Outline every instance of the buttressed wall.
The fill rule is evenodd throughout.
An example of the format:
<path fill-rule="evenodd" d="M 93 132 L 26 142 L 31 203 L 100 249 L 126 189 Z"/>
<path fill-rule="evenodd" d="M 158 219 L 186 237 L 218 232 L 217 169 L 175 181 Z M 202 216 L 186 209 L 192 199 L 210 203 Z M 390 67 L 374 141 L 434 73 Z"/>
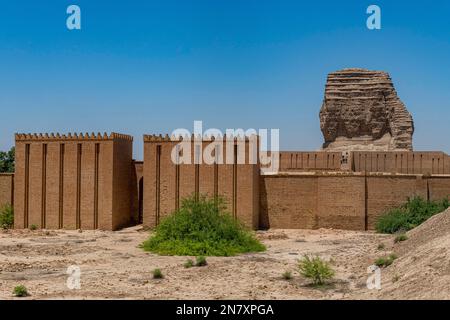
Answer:
<path fill-rule="evenodd" d="M 449 156 L 443 152 L 351 152 L 351 170 L 357 172 L 365 171 L 372 172 L 384 172 L 408 174 L 450 174 L 450 156 Z"/>
<path fill-rule="evenodd" d="M 341 162 L 342 152 L 292 152 L 283 151 L 279 153 L 279 171 L 289 171 L 293 170 L 296 171 L 303 170 L 301 171 L 320 170 L 328 170 L 332 171 L 341 169 Z"/>
<path fill-rule="evenodd" d="M 194 194 L 206 194 L 210 196 L 223 196 L 226 201 L 228 211 L 247 226 L 253 228 L 259 228 L 259 163 L 249 164 L 250 153 L 258 159 L 258 149 L 256 140 L 256 149 L 249 139 L 239 145 L 239 140 L 232 140 L 233 149 L 228 150 L 225 139 L 217 147 L 214 140 L 204 140 L 200 142 L 202 150 L 209 149 L 214 157 L 214 163 L 208 164 L 201 161 L 195 161 L 200 153 L 199 149 L 195 146 L 196 142 L 192 138 L 190 150 L 179 150 L 179 155 L 183 157 L 183 152 L 190 152 L 192 161 L 188 164 L 177 164 L 173 162 L 171 156 L 172 150 L 176 150 L 179 141 L 173 141 L 167 136 L 145 135 L 144 140 L 144 171 L 143 175 L 144 187 L 144 208 L 143 221 L 146 226 L 153 227 L 160 223 L 161 219 L 168 215 L 180 206 L 181 199 Z M 241 164 L 237 161 L 239 153 L 245 156 L 245 164 Z M 220 163 L 220 158 L 231 159 L 231 162 Z M 256 150 L 256 154 L 251 152 Z"/>
<path fill-rule="evenodd" d="M 379 172 L 409 174 L 450 174 L 450 156 L 443 152 L 433 151 L 418 152 L 398 151 L 390 151 L 384 152 L 370 151 L 331 152 L 327 151 L 305 152 L 293 152 L 281 151 L 279 154 L 279 172 L 334 171 L 369 172 Z"/>
<path fill-rule="evenodd" d="M 15 211 L 15 228 L 27 228 L 32 225 L 49 229 L 103 229 L 114 230 L 141 221 L 146 226 L 153 227 L 180 206 L 181 199 L 194 194 L 225 197 L 230 214 L 252 228 L 332 228 L 362 230 L 374 228 L 377 218 L 387 210 L 403 203 L 408 197 L 417 196 L 432 200 L 450 197 L 450 157 L 442 152 L 375 152 L 369 151 L 347 152 L 279 152 L 279 173 L 260 173 L 258 141 L 233 139 L 229 140 L 190 140 L 188 149 L 178 150 L 178 158 L 190 154 L 191 163 L 176 164 L 172 159 L 172 153 L 181 141 L 173 141 L 167 136 L 144 135 L 144 162 L 132 161 L 132 140 L 130 136 L 113 133 L 109 135 L 38 135 L 16 134 L 16 174 L 0 174 L 0 205 L 13 202 Z M 212 154 L 213 161 L 206 163 L 199 152 Z"/>
<path fill-rule="evenodd" d="M 132 136 L 113 133 L 105 135 L 96 134 L 70 134 L 66 135 L 52 134 L 16 134 L 16 166 L 14 194 L 15 228 L 27 228 L 34 224 L 39 228 L 56 229 L 60 228 L 69 229 L 97 229 L 114 230 L 132 223 L 132 190 L 136 185 L 133 180 L 132 149 Z"/>

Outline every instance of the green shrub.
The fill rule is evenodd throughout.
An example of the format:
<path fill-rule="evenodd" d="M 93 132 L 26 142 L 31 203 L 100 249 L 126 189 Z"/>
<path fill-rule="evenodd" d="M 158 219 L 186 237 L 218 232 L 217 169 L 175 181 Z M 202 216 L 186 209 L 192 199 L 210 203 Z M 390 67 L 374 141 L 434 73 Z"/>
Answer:
<path fill-rule="evenodd" d="M 379 267 L 386 267 L 392 264 L 397 257 L 395 254 L 391 254 L 387 257 L 381 257 L 375 260 L 374 264 Z"/>
<path fill-rule="evenodd" d="M 164 255 L 211 256 L 231 256 L 242 253 L 251 252 L 259 252 L 265 250 L 265 246 L 256 239 L 253 233 L 236 220 L 228 213 L 225 210 L 224 200 L 220 197 L 215 199 L 207 197 L 203 195 L 199 195 L 198 199 L 194 196 L 183 199 L 180 208 L 172 214 L 164 219 L 156 228 L 154 234 L 140 246 L 145 250 Z"/>
<path fill-rule="evenodd" d="M 390 210 L 379 218 L 376 223 L 376 232 L 393 234 L 399 232 L 405 232 L 416 227 L 434 215 L 444 211 L 450 206 L 450 201 L 446 199 L 439 201 L 427 201 L 420 197 L 415 197 L 410 199 L 402 206 Z"/>
<path fill-rule="evenodd" d="M 28 296 L 28 293 L 26 287 L 23 285 L 19 285 L 14 288 L 13 293 L 16 297 L 23 297 Z"/>
<path fill-rule="evenodd" d="M 374 263 L 377 266 L 381 268 L 381 267 L 385 267 L 391 264 L 392 263 L 389 263 L 387 258 L 383 257 L 376 259 Z"/>
<path fill-rule="evenodd" d="M 325 281 L 334 277 L 335 273 L 329 264 L 321 259 L 321 258 L 317 256 L 312 258 L 306 255 L 299 262 L 299 270 L 301 275 L 312 280 L 314 285 L 323 285 Z"/>
<path fill-rule="evenodd" d="M 185 269 L 186 268 L 190 268 L 194 266 L 194 263 L 192 259 L 188 259 L 184 264 Z"/>
<path fill-rule="evenodd" d="M 392 261 L 396 260 L 398 257 L 395 253 L 391 253 L 393 254 L 390 254 L 388 258 Z"/>
<path fill-rule="evenodd" d="M 198 256 L 196 259 L 196 266 L 205 266 L 207 265 L 207 261 L 205 257 L 203 256 Z"/>
<path fill-rule="evenodd" d="M 8 204 L 3 206 L 0 210 L 0 228 L 7 229 L 13 228 L 14 224 L 14 211 L 12 206 Z"/>
<path fill-rule="evenodd" d="M 385 244 L 381 243 L 377 246 L 378 251 L 379 250 L 384 250 L 385 248 Z"/>
<path fill-rule="evenodd" d="M 286 271 L 282 274 L 282 278 L 286 280 L 291 280 L 292 278 L 292 273 L 290 271 Z"/>
<path fill-rule="evenodd" d="M 394 240 L 394 243 L 402 242 L 407 240 L 408 238 L 409 237 L 405 234 L 401 234 L 397 236 L 396 236 Z"/>
<path fill-rule="evenodd" d="M 155 279 L 162 279 L 164 277 L 160 269 L 157 268 L 152 271 L 153 277 Z"/>
<path fill-rule="evenodd" d="M 37 230 L 38 229 L 37 225 L 33 224 L 32 224 L 29 229 L 32 230 Z"/>

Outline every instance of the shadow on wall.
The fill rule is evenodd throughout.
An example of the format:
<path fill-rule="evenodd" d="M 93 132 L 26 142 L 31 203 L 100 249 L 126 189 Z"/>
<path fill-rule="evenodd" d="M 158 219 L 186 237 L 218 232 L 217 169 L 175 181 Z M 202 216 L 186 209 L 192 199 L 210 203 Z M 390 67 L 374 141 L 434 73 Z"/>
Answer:
<path fill-rule="evenodd" d="M 143 223 L 143 179 L 142 176 L 139 180 L 138 193 L 139 194 L 138 201 L 138 223 L 141 224 Z"/>
<path fill-rule="evenodd" d="M 139 161 L 133 160 L 132 173 L 132 212 L 133 216 L 132 219 L 134 224 L 141 224 L 143 221 L 143 161 Z"/>
<path fill-rule="evenodd" d="M 259 215 L 260 213 L 259 220 L 259 228 L 263 230 L 266 230 L 270 228 L 270 221 L 268 213 L 269 211 L 267 208 L 268 204 L 267 197 L 267 192 L 266 185 L 264 182 L 264 176 L 260 176 L 260 208 Z"/>

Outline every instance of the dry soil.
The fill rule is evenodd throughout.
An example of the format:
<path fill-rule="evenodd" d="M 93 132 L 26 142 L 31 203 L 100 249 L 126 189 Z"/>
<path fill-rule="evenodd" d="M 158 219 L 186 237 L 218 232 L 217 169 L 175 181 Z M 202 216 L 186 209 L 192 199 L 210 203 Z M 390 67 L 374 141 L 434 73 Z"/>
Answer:
<path fill-rule="evenodd" d="M 184 268 L 183 264 L 189 257 L 161 256 L 143 251 L 138 246 L 149 236 L 149 232 L 138 226 L 114 232 L 102 231 L 48 231 L 13 230 L 0 232 L 0 299 L 13 299 L 12 289 L 22 283 L 31 295 L 24 299 L 425 299 L 429 298 L 450 299 L 450 210 L 435 217 L 408 234 L 409 240 L 394 245 L 394 236 L 363 232 L 324 229 L 316 230 L 279 230 L 259 231 L 257 235 L 267 247 L 267 252 L 240 255 L 235 257 L 207 257 L 208 265 L 203 267 Z M 331 263 L 336 272 L 335 280 L 323 287 L 315 288 L 297 272 L 298 259 L 307 254 L 318 255 Z M 382 290 L 370 290 L 366 288 L 367 269 L 378 257 L 387 255 L 394 252 L 400 257 L 389 267 L 382 269 Z M 72 265 L 80 266 L 81 274 L 81 289 L 68 289 L 67 284 L 67 268 Z M 152 271 L 155 267 L 162 270 L 164 279 L 152 279 Z M 286 271 L 292 271 L 292 280 L 283 280 L 282 273 Z M 378 248 L 382 242 L 385 248 Z"/>

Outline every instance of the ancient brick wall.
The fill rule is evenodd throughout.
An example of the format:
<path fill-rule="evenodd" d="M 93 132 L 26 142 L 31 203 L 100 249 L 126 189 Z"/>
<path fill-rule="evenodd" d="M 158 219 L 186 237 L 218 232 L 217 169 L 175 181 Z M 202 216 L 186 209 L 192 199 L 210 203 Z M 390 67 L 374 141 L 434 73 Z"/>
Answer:
<path fill-rule="evenodd" d="M 293 152 L 281 151 L 279 154 L 280 171 L 301 170 L 329 170 L 333 171 L 341 169 L 341 160 L 342 152 Z"/>
<path fill-rule="evenodd" d="M 338 173 L 329 174 L 285 173 L 276 175 L 262 175 L 260 180 L 261 186 L 260 209 L 260 227 L 265 228 L 332 228 L 356 230 L 374 229 L 377 218 L 389 209 L 403 204 L 409 197 L 420 196 L 426 199 L 436 200 L 450 197 L 450 176 L 435 176 L 387 174 Z"/>
<path fill-rule="evenodd" d="M 293 228 L 315 229 L 320 227 L 360 230 L 365 228 L 365 206 L 364 177 L 360 175 L 348 174 L 344 175 L 308 174 L 293 174 L 267 175 L 261 177 L 261 228 Z"/>
<path fill-rule="evenodd" d="M 366 202 L 367 208 L 367 223 L 368 229 L 374 229 L 377 218 L 389 209 L 396 207 L 406 202 L 409 197 L 419 196 L 427 200 L 427 179 L 425 179 L 420 175 L 371 175 L 367 177 L 367 198 Z"/>
<path fill-rule="evenodd" d="M 271 228 L 313 229 L 317 227 L 317 194 L 318 180 L 316 176 L 312 175 L 281 174 L 279 175 L 271 175 L 261 176 L 260 181 L 260 187 L 261 193 L 260 198 L 261 202 L 260 207 L 260 227 L 264 229 Z"/>
<path fill-rule="evenodd" d="M 258 149 L 247 139 L 243 144 L 234 139 L 229 149 L 225 139 L 219 145 L 215 140 L 191 141 L 189 151 L 192 163 L 175 164 L 170 156 L 180 142 L 159 136 L 144 136 L 144 163 L 132 161 L 132 137 L 113 133 L 109 135 L 38 135 L 16 134 L 16 174 L 0 174 L 0 204 L 15 202 L 15 228 L 26 228 L 32 225 L 49 229 L 114 229 L 142 222 L 147 226 L 153 227 L 180 206 L 181 199 L 194 194 L 206 194 L 210 196 L 223 196 L 227 202 L 227 211 L 251 228 L 333 228 L 361 230 L 374 228 L 377 218 L 387 210 L 403 203 L 409 197 L 418 195 L 433 200 L 450 197 L 450 157 L 442 152 L 351 152 L 347 171 L 343 163 L 342 152 L 280 152 L 280 173 L 260 175 Z M 207 150 L 214 155 L 213 160 L 228 159 L 228 163 L 206 163 L 198 154 L 200 145 L 203 153 Z M 244 165 L 238 161 L 243 154 Z M 257 161 L 250 164 L 252 156 Z"/>
<path fill-rule="evenodd" d="M 1 208 L 5 205 L 10 204 L 8 205 L 13 205 L 14 199 L 13 188 L 14 190 L 14 174 L 12 173 L 0 173 L 0 208 Z"/>
<path fill-rule="evenodd" d="M 259 227 L 259 163 L 248 164 L 252 145 L 246 140 L 244 153 L 246 160 L 244 165 L 237 162 L 237 155 L 240 151 L 236 140 L 234 150 L 227 150 L 225 142 L 218 147 L 211 141 L 205 141 L 199 142 L 204 150 L 209 147 L 217 158 L 223 157 L 224 161 L 231 156 L 232 163 L 206 163 L 202 161 L 195 161 L 198 157 L 200 148 L 197 149 L 200 145 L 192 140 L 190 150 L 192 163 L 175 164 L 171 157 L 172 150 L 176 150 L 178 141 L 171 141 L 169 137 L 153 136 L 144 136 L 144 168 L 143 172 L 144 182 L 144 225 L 154 227 L 166 216 L 170 214 L 179 206 L 183 198 L 196 194 L 206 194 L 212 197 L 219 195 L 225 197 L 227 209 L 230 213 L 249 227 L 255 228 Z"/>
<path fill-rule="evenodd" d="M 433 176 L 427 179 L 428 185 L 428 196 L 430 200 L 441 200 L 445 198 L 446 198 L 450 199 L 450 177 L 440 176 Z"/>
<path fill-rule="evenodd" d="M 34 224 L 40 228 L 56 229 L 60 228 L 69 229 L 98 229 L 114 230 L 130 223 L 131 217 L 131 208 L 130 195 L 132 186 L 131 179 L 133 169 L 131 156 L 132 148 L 132 140 L 130 136 L 113 133 L 109 135 L 82 134 L 78 135 L 16 134 L 16 175 L 14 196 L 17 200 L 14 205 L 15 213 L 15 228 L 27 228 Z"/>
<path fill-rule="evenodd" d="M 450 157 L 443 152 L 352 152 L 351 155 L 352 171 L 358 172 L 362 171 L 377 172 L 385 172 L 411 174 L 450 174 Z"/>
<path fill-rule="evenodd" d="M 332 228 L 354 230 L 365 230 L 365 178 L 359 175 L 318 175 L 317 204 L 317 217 L 318 221 L 317 226 L 320 228 Z"/>
<path fill-rule="evenodd" d="M 113 172 L 113 226 L 122 227 L 138 222 L 134 220 L 135 212 L 131 212 L 133 205 L 131 194 L 135 192 L 136 186 L 136 182 L 133 178 L 135 170 L 132 159 L 133 154 L 132 143 L 132 138 L 113 139 L 113 159 L 114 163 Z"/>
<path fill-rule="evenodd" d="M 143 194 L 142 196 L 143 188 L 143 161 L 139 161 L 133 160 L 132 178 L 131 176 L 132 181 L 131 183 L 135 185 L 132 189 L 131 201 L 132 203 L 132 212 L 134 213 L 133 220 L 137 224 L 142 223 L 143 205 Z"/>

